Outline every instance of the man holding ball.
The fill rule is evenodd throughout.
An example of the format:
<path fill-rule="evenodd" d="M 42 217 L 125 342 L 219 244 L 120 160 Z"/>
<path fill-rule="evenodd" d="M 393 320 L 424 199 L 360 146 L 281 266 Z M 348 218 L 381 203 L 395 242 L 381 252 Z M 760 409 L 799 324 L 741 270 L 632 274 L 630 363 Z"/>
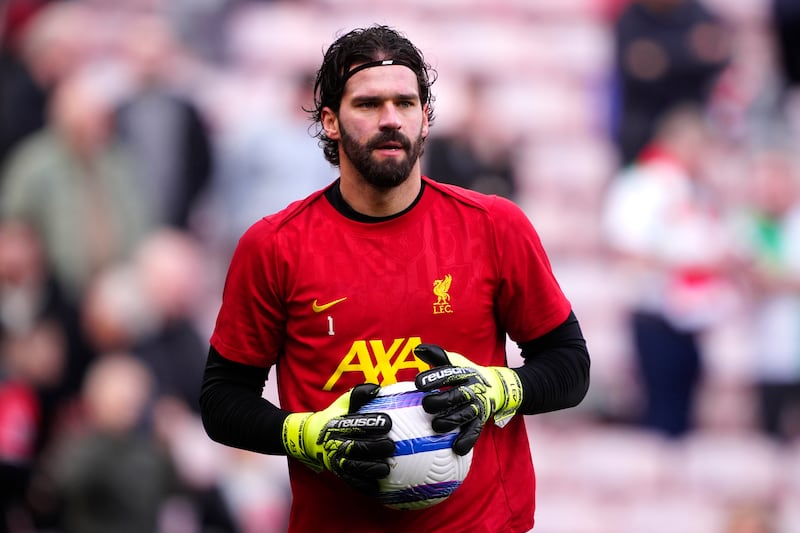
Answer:
<path fill-rule="evenodd" d="M 511 201 L 443 184 L 421 175 L 420 158 L 434 116 L 431 89 L 435 76 L 419 50 L 405 36 L 387 26 L 373 26 L 344 33 L 328 48 L 316 77 L 314 109 L 310 110 L 326 159 L 340 169 L 340 178 L 322 190 L 256 222 L 242 237 L 231 261 L 208 358 L 200 401 L 205 428 L 214 441 L 262 453 L 287 455 L 293 498 L 289 531 L 420 531 L 523 532 L 534 527 L 534 473 L 523 416 L 576 406 L 588 390 L 590 361 L 580 326 L 556 280 L 538 236 L 526 215 Z M 418 389 L 427 392 L 422 405 L 432 416 L 435 432 L 460 431 L 452 446 L 457 454 L 473 453 L 471 470 L 461 486 L 445 501 L 424 510 L 394 510 L 380 504 L 372 494 L 389 471 L 387 459 L 395 453 L 395 443 L 387 437 L 392 420 L 383 413 L 356 413 L 387 384 L 414 380 Z M 277 371 L 280 408 L 261 397 L 271 367 Z M 507 368 L 506 336 L 519 344 L 525 363 L 517 369 Z"/>

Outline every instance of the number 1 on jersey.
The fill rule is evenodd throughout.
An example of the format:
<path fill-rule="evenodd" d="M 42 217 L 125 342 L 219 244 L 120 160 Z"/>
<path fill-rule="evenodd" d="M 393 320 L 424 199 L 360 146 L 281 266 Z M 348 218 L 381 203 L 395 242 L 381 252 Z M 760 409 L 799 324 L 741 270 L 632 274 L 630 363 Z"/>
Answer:
<path fill-rule="evenodd" d="M 328 335 L 331 336 L 335 335 L 333 319 L 334 318 L 330 315 L 327 316 L 328 326 Z"/>

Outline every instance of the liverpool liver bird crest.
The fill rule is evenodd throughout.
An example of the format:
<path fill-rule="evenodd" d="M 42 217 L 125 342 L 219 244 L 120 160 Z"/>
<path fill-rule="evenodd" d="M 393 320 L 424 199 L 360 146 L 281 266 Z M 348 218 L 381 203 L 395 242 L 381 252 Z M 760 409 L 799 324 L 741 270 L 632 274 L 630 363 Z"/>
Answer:
<path fill-rule="evenodd" d="M 433 286 L 433 291 L 437 298 L 437 304 L 445 304 L 449 302 L 451 297 L 448 293 L 451 285 L 452 280 L 452 276 L 448 274 L 442 279 L 438 279 L 434 281 Z"/>

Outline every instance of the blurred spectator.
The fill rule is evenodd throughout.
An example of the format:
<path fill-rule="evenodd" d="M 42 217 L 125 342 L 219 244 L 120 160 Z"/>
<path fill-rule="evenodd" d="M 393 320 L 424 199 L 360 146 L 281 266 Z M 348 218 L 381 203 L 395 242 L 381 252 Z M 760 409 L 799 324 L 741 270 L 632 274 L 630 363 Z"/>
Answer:
<path fill-rule="evenodd" d="M 199 387 L 201 382 L 205 363 L 206 339 L 200 334 L 197 323 L 199 307 L 205 302 L 201 299 L 204 280 L 208 279 L 205 273 L 205 257 L 199 243 L 189 233 L 167 229 L 156 232 L 145 240 L 136 252 L 133 265 L 136 271 L 138 286 L 147 306 L 151 321 L 151 327 L 134 345 L 133 350 L 151 369 L 155 377 L 158 398 L 169 397 L 180 402 L 185 408 L 194 413 L 198 412 Z"/>
<path fill-rule="evenodd" d="M 159 520 L 168 500 L 178 487 L 172 462 L 161 445 L 140 425 L 148 407 L 151 393 L 152 377 L 145 366 L 132 356 L 122 353 L 103 354 L 89 369 L 83 392 L 84 427 L 64 440 L 54 452 L 50 466 L 56 494 L 62 510 L 64 533 L 151 532 L 158 531 Z"/>
<path fill-rule="evenodd" d="M 203 531 L 233 533 L 240 529 L 220 489 L 221 465 L 215 458 L 216 446 L 206 438 L 199 416 L 199 390 L 205 364 L 206 339 L 199 332 L 197 322 L 199 309 L 203 305 L 204 283 L 207 278 L 204 250 L 192 234 L 172 228 L 166 228 L 155 232 L 138 247 L 132 264 L 136 278 L 135 284 L 146 306 L 151 326 L 144 330 L 132 348 L 132 352 L 149 367 L 154 377 L 155 411 L 154 423 L 159 434 L 168 445 L 184 491 L 184 502 Z"/>
<path fill-rule="evenodd" d="M 37 449 L 45 446 L 62 403 L 68 402 L 79 390 L 88 361 L 84 340 L 79 327 L 78 310 L 66 301 L 46 262 L 38 235 L 28 226 L 17 221 L 13 221 L 0 224 L 0 334 L 4 339 L 27 335 L 43 326 L 53 329 L 59 340 L 66 359 L 57 381 L 46 384 L 40 382 L 37 391 L 42 407 L 42 428 Z"/>
<path fill-rule="evenodd" d="M 215 0 L 198 2 L 194 0 L 155 0 L 159 8 L 163 10 L 175 27 L 180 40 L 190 47 L 194 53 L 210 64 L 223 62 L 224 53 L 224 29 L 226 21 L 239 6 L 253 3 L 253 0 Z M 264 3 L 271 0 L 260 0 L 255 3 Z"/>
<path fill-rule="evenodd" d="M 604 226 L 609 244 L 622 260 L 620 267 L 629 269 L 630 321 L 637 367 L 644 397 L 643 426 L 671 436 L 681 436 L 691 428 L 697 389 L 703 375 L 700 335 L 724 316 L 727 306 L 733 302 L 735 294 L 729 277 L 736 269 L 734 243 L 724 224 L 721 210 L 703 166 L 711 137 L 697 108 L 679 108 L 664 117 L 652 141 L 633 165 L 625 169 L 610 184 L 604 216 Z"/>
<path fill-rule="evenodd" d="M 287 465 L 275 456 L 266 456 L 242 450 L 226 450 L 233 455 L 222 477 L 222 486 L 228 500 L 236 513 L 243 533 L 283 533 L 287 531 L 291 504 L 291 493 Z M 221 450 L 216 450 L 215 454 L 218 458 Z"/>
<path fill-rule="evenodd" d="M 136 166 L 137 180 L 158 223 L 186 229 L 196 200 L 212 176 L 212 146 L 205 121 L 196 105 L 185 95 L 182 85 L 186 81 L 179 77 L 181 51 L 166 20 L 155 14 L 143 14 L 135 17 L 130 21 L 122 38 L 124 57 L 133 77 L 132 92 L 125 97 L 117 113 L 116 122 L 123 139 L 127 141 Z"/>
<path fill-rule="evenodd" d="M 488 101 L 488 87 L 490 80 L 478 74 L 469 76 L 464 86 L 465 100 L 462 122 L 444 134 L 433 134 L 426 140 L 424 159 L 424 173 L 431 175 L 444 182 L 490 194 L 496 194 L 513 200 L 517 189 L 516 179 L 511 152 L 512 148 L 502 134 L 502 126 L 497 125 Z"/>
<path fill-rule="evenodd" d="M 6 0 L 0 8 L 0 112 L 0 169 L 3 166 L 12 148 L 29 135 L 41 129 L 46 123 L 47 101 L 53 86 L 79 66 L 85 58 L 87 49 L 86 43 L 87 33 L 81 29 L 90 26 L 90 13 L 81 2 L 67 2 L 44 0 Z"/>
<path fill-rule="evenodd" d="M 754 377 L 758 393 L 762 428 L 767 434 L 784 441 L 800 438 L 800 326 L 800 217 L 800 188 L 794 160 L 789 155 L 778 150 L 770 150 L 758 155 L 754 160 L 748 196 L 749 204 L 738 222 L 753 264 L 749 272 L 754 295 L 753 305 L 754 349 L 753 357 Z"/>
<path fill-rule="evenodd" d="M 48 126 L 23 141 L 11 155 L 2 180 L 0 195 L 0 211 L 3 219 L 20 219 L 31 225 L 42 238 L 46 256 L 51 264 L 54 276 L 71 302 L 79 302 L 90 277 L 105 265 L 128 254 L 152 227 L 151 218 L 127 154 L 112 133 L 110 122 L 112 104 L 106 87 L 89 74 L 77 74 L 61 82 L 52 96 Z"/>
<path fill-rule="evenodd" d="M 32 526 L 33 520 L 27 496 L 32 472 L 39 458 L 40 444 L 44 430 L 43 404 L 40 389 L 56 386 L 59 382 L 66 362 L 64 351 L 63 333 L 54 322 L 39 322 L 28 328 L 4 334 L 0 340 L 0 479 L 0 531 L 28 531 Z"/>
<path fill-rule="evenodd" d="M 82 328 L 95 354 L 123 350 L 134 355 L 147 365 L 153 376 L 153 394 L 156 399 L 167 397 L 180 402 L 188 411 L 196 411 L 199 388 L 205 361 L 202 338 L 195 323 L 195 314 L 203 303 L 200 298 L 204 276 L 203 255 L 198 244 L 188 233 L 172 229 L 162 229 L 155 232 L 142 241 L 130 261 L 117 263 L 106 268 L 95 276 L 87 287 L 82 309 Z"/>
<path fill-rule="evenodd" d="M 107 266 L 93 277 L 87 285 L 81 307 L 81 328 L 94 355 L 112 351 L 132 351 L 135 345 L 154 328 L 156 320 L 151 312 L 135 269 L 129 262 L 120 262 Z"/>
<path fill-rule="evenodd" d="M 620 14 L 613 27 L 616 44 L 615 73 L 616 94 L 614 135 L 623 165 L 630 164 L 653 136 L 655 125 L 666 112 L 680 104 L 695 104 L 702 107 L 706 104 L 717 77 L 730 59 L 729 35 L 720 18 L 699 0 L 633 0 Z"/>
<path fill-rule="evenodd" d="M 21 37 L 38 10 L 44 6 L 45 1 L 23 0 L 9 0 L 0 11 L 0 168 L 10 149 L 17 141 L 41 127 L 44 123 L 45 98 L 43 92 L 34 80 L 21 55 Z"/>
<path fill-rule="evenodd" d="M 778 51 L 781 73 L 789 86 L 796 88 L 800 86 L 800 4 L 795 0 L 770 0 L 772 12 L 772 19 Z"/>
<path fill-rule="evenodd" d="M 205 533 L 235 533 L 240 530 L 244 518 L 234 509 L 230 496 L 224 493 L 221 486 L 223 478 L 230 475 L 228 462 L 219 458 L 226 456 L 216 444 L 207 439 L 200 420 L 181 400 L 174 397 L 161 396 L 154 407 L 154 429 L 160 440 L 164 442 L 175 466 L 181 487 L 181 494 L 173 508 L 164 521 L 174 525 L 164 527 L 164 531 L 201 531 Z M 262 499 L 267 496 L 254 493 L 253 498 Z M 187 524 L 193 524 L 195 528 L 187 528 Z M 181 511 L 175 513 L 174 507 Z M 265 473 L 265 480 L 270 478 Z"/>
<path fill-rule="evenodd" d="M 112 265 L 96 275 L 87 288 L 83 309 L 83 328 L 97 358 L 105 353 L 123 351 L 145 367 L 150 377 L 149 409 L 141 422 L 155 431 L 172 458 L 181 490 L 180 502 L 184 519 L 208 528 L 203 530 L 232 532 L 236 530 L 235 522 L 219 490 L 219 466 L 208 451 L 211 442 L 205 437 L 197 411 L 197 401 L 205 360 L 202 339 L 194 323 L 203 286 L 203 256 L 199 245 L 189 233 L 171 227 L 154 232 L 141 243 L 130 261 Z M 170 520 L 176 520 L 176 513 L 170 513 Z"/>
<path fill-rule="evenodd" d="M 212 191 L 212 238 L 220 242 L 223 248 L 222 255 L 226 257 L 242 233 L 254 222 L 331 183 L 337 177 L 337 170 L 326 162 L 309 129 L 311 125 L 304 110 L 312 107 L 313 75 L 299 72 L 290 82 L 285 104 L 276 106 L 266 113 L 248 113 L 237 123 L 229 126 L 220 139 L 220 163 Z"/>
<path fill-rule="evenodd" d="M 76 396 L 88 361 L 78 326 L 77 310 L 66 302 L 46 263 L 38 236 L 31 228 L 17 221 L 0 223 L 0 434 L 0 461 L 3 465 L 3 495 L 0 500 L 6 501 L 9 493 L 17 502 L 15 516 L 25 515 L 32 520 L 36 519 L 28 494 L 29 473 L 39 460 L 41 454 L 57 435 L 56 427 L 65 408 Z M 32 512 L 23 514 L 23 508 Z M 12 469 L 6 475 L 5 468 Z"/>

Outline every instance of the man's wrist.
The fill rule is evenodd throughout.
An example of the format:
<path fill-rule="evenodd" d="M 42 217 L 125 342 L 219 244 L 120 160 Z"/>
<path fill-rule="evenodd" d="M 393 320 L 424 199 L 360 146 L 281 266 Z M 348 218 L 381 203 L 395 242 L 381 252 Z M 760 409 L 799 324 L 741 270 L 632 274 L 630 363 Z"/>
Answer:
<path fill-rule="evenodd" d="M 494 374 L 496 385 L 502 389 L 502 396 L 503 400 L 502 405 L 498 405 L 494 414 L 494 418 L 495 424 L 499 427 L 504 427 L 516 413 L 522 402 L 522 385 L 520 377 L 513 369 L 505 367 L 489 367 L 489 370 Z"/>
<path fill-rule="evenodd" d="M 317 460 L 308 453 L 308 446 L 313 443 L 306 442 L 306 427 L 312 413 L 303 412 L 289 414 L 284 421 L 282 432 L 282 439 L 287 455 L 299 460 L 317 472 L 323 469 Z"/>

